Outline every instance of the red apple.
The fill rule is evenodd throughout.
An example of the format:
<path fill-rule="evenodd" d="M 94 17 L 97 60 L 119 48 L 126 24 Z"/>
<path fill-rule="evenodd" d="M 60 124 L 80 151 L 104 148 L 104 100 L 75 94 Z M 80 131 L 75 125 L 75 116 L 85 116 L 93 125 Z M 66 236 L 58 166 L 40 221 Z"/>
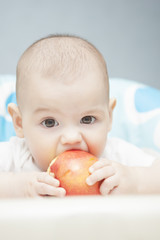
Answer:
<path fill-rule="evenodd" d="M 95 163 L 98 159 L 96 157 L 89 153 L 84 151 L 76 150 L 70 150 L 65 152 L 64 152 L 57 156 L 50 164 L 47 171 L 50 173 L 50 172 L 54 173 L 56 179 L 57 178 L 60 182 L 60 186 L 64 188 L 66 191 L 66 195 L 95 195 L 100 194 L 99 189 L 101 182 L 98 182 L 91 186 L 87 185 L 86 182 L 86 178 L 90 175 L 89 171 L 89 167 Z"/>

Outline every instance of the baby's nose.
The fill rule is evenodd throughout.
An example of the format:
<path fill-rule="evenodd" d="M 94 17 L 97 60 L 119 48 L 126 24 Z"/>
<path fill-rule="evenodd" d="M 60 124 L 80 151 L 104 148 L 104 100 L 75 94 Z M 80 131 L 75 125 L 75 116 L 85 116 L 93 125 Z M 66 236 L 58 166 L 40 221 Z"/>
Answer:
<path fill-rule="evenodd" d="M 66 129 L 68 130 L 64 131 L 62 136 L 61 137 L 61 143 L 64 144 L 73 144 L 71 145 L 79 143 L 82 141 L 82 136 L 80 132 L 75 129 Z"/>

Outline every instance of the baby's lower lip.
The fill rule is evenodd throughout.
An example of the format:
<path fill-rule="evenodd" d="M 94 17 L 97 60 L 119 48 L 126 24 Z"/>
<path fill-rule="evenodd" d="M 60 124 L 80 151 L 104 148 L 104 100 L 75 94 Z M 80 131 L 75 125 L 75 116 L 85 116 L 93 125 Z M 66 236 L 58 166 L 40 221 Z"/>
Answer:
<path fill-rule="evenodd" d="M 68 149 L 65 151 L 84 151 L 84 150 L 76 148 L 72 149 Z"/>
<path fill-rule="evenodd" d="M 67 151 L 82 151 L 89 152 L 85 150 L 84 149 L 76 148 L 71 148 L 69 149 L 64 150 Z"/>

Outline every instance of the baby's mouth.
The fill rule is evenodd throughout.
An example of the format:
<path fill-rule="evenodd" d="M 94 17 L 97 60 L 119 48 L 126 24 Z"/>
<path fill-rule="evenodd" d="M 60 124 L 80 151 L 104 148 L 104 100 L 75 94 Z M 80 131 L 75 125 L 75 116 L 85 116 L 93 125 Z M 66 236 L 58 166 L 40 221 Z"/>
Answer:
<path fill-rule="evenodd" d="M 86 150 L 79 148 L 70 148 L 64 151 L 85 151 L 88 152 Z"/>
<path fill-rule="evenodd" d="M 74 147 L 76 148 L 72 147 L 70 148 L 64 149 L 63 153 L 64 152 L 69 151 L 82 151 L 89 152 L 85 149 L 81 148 Z"/>

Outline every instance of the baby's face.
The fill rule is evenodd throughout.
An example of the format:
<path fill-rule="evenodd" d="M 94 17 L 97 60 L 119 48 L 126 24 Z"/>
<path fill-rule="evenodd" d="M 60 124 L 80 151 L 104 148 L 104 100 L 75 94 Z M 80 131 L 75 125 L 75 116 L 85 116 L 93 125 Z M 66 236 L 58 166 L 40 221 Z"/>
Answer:
<path fill-rule="evenodd" d="M 36 164 L 45 172 L 51 160 L 64 151 L 71 149 L 80 149 L 91 153 L 98 157 L 100 156 L 104 149 L 106 143 L 108 131 L 110 130 L 111 124 L 111 109 L 109 109 L 108 105 L 106 85 L 104 77 L 99 70 L 87 73 L 82 76 L 76 77 L 75 81 L 70 81 L 69 77 L 63 79 L 43 78 L 37 74 L 33 75 L 31 80 L 27 87 L 26 91 L 25 102 L 21 112 L 22 112 L 22 117 L 23 133 Z"/>

